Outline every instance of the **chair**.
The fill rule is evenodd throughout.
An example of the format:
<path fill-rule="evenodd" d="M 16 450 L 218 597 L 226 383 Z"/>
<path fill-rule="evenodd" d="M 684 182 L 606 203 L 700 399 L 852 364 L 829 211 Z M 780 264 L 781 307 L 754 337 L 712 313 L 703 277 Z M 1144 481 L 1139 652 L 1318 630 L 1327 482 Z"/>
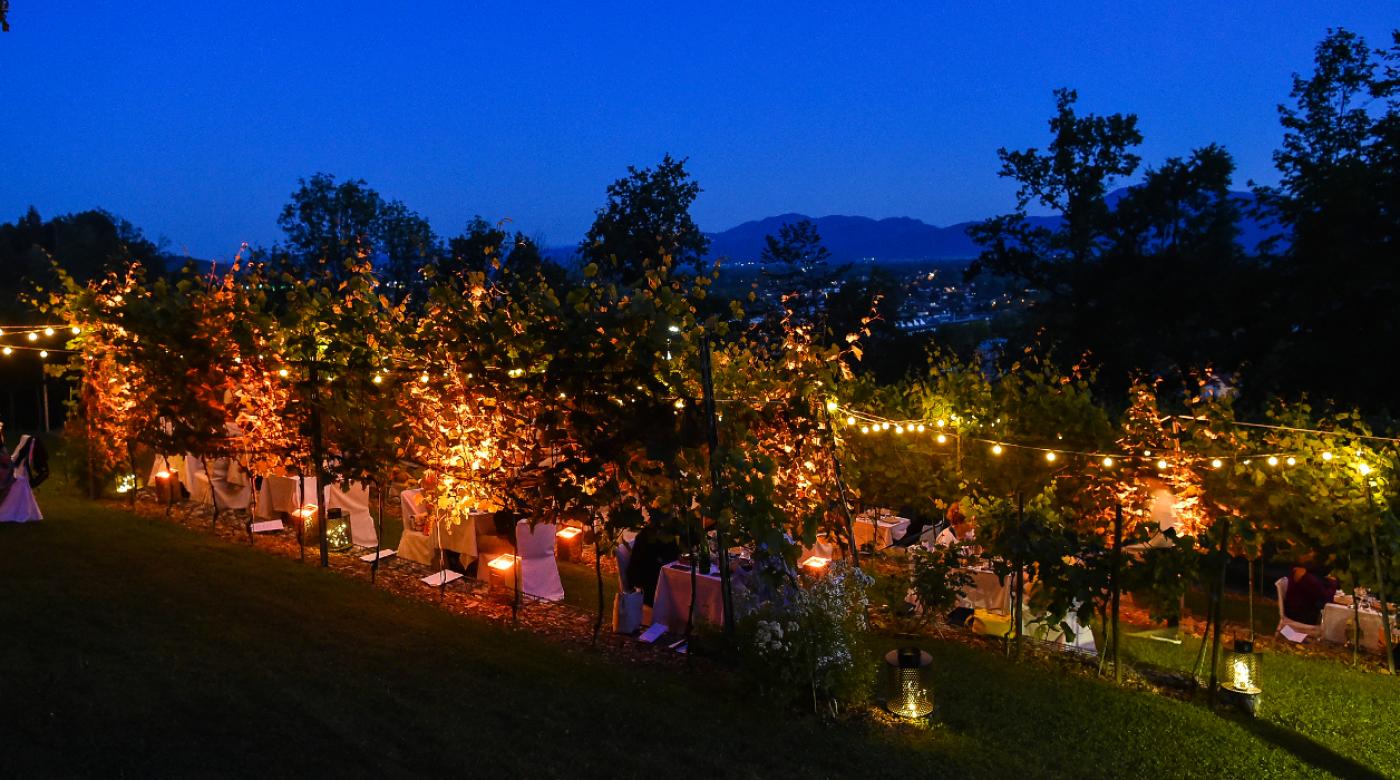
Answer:
<path fill-rule="evenodd" d="M 427 508 L 423 503 L 421 489 L 405 489 L 400 494 L 400 500 L 403 525 L 403 531 L 397 550 L 397 557 L 432 566 L 435 562 L 435 546 L 429 536 L 429 521 Z"/>
<path fill-rule="evenodd" d="M 201 459 L 188 453 L 185 457 L 185 468 L 179 475 L 192 502 L 199 504 L 213 505 L 212 487 L 210 477 L 206 470 L 205 465 Z"/>
<path fill-rule="evenodd" d="M 352 481 L 343 490 L 339 483 L 326 484 L 325 491 L 327 509 L 342 509 L 350 519 L 352 543 L 356 546 L 370 548 L 377 545 L 377 531 L 369 507 L 369 492 L 366 484 Z"/>
<path fill-rule="evenodd" d="M 551 523 L 539 523 L 532 527 L 528 520 L 519 520 L 516 527 L 519 573 L 519 586 L 522 593 L 537 598 L 552 601 L 561 601 L 565 595 L 555 556 L 555 525 Z"/>
<path fill-rule="evenodd" d="M 1284 608 L 1285 598 L 1289 583 L 1288 577 L 1280 577 L 1275 583 L 1279 615 L 1279 623 L 1277 631 L 1281 632 L 1286 625 L 1296 631 L 1306 634 L 1314 638 L 1320 638 L 1322 633 L 1322 626 L 1303 623 L 1293 620 L 1285 615 Z"/>
<path fill-rule="evenodd" d="M 220 509 L 245 510 L 249 508 L 251 493 L 251 487 L 241 469 L 236 462 L 228 458 L 222 458 L 209 462 L 207 476 L 213 496 L 217 498 Z"/>

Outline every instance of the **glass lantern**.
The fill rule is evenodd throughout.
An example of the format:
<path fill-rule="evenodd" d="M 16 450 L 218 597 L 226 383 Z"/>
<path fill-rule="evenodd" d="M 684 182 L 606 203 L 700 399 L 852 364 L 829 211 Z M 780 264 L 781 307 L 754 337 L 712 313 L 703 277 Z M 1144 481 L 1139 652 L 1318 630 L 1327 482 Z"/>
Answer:
<path fill-rule="evenodd" d="M 326 536 L 328 548 L 333 551 L 342 552 L 352 548 L 352 539 L 349 519 L 342 509 L 334 508 L 326 511 Z"/>
<path fill-rule="evenodd" d="M 916 719 L 928 716 L 934 709 L 930 693 L 931 655 L 917 648 L 902 648 L 888 652 L 885 657 L 888 677 L 886 707 L 890 712 L 903 718 Z"/>

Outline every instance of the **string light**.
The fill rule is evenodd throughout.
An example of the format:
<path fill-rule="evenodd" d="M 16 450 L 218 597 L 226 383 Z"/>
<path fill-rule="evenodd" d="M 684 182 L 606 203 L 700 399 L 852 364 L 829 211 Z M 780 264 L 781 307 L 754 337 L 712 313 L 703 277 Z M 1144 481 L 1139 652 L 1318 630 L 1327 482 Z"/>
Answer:
<path fill-rule="evenodd" d="M 1217 469 L 1222 468 L 1223 462 L 1220 458 L 1216 458 L 1211 461 L 1212 468 Z"/>
<path fill-rule="evenodd" d="M 1158 470 L 1165 470 L 1167 467 L 1167 463 L 1164 459 L 1160 459 L 1156 462 L 1156 466 Z"/>
<path fill-rule="evenodd" d="M 1324 461 L 1330 461 L 1334 458 L 1330 451 L 1324 451 L 1321 456 Z"/>
<path fill-rule="evenodd" d="M 827 400 L 825 406 L 825 407 L 828 412 L 832 412 L 836 411 L 838 407 L 837 403 L 833 400 Z"/>
<path fill-rule="evenodd" d="M 50 337 L 55 334 L 55 330 L 51 327 L 47 327 L 44 331 L 44 335 Z"/>
<path fill-rule="evenodd" d="M 1267 462 L 1269 466 L 1273 467 L 1278 465 L 1279 459 L 1275 456 L 1268 456 Z"/>
<path fill-rule="evenodd" d="M 917 432 L 921 433 L 925 431 L 925 425 L 921 423 L 917 425 Z"/>
<path fill-rule="evenodd" d="M 1002 445 L 998 443 L 993 445 L 991 449 L 992 454 L 999 456 L 1003 453 L 1003 449 Z"/>
<path fill-rule="evenodd" d="M 1051 463 L 1055 462 L 1057 458 L 1057 454 L 1052 451 L 1047 451 L 1044 456 L 1046 461 Z"/>
<path fill-rule="evenodd" d="M 42 350 L 41 349 L 40 354 L 41 359 L 46 359 L 49 355 L 48 351 L 46 350 Z"/>
<path fill-rule="evenodd" d="M 846 419 L 846 424 L 849 426 L 854 426 L 856 423 L 856 418 L 853 416 L 848 416 Z"/>
<path fill-rule="evenodd" d="M 423 384 L 427 384 L 429 382 L 430 378 L 428 374 L 425 373 L 419 376 L 419 382 Z"/>
<path fill-rule="evenodd" d="M 941 428 L 946 426 L 948 422 L 944 419 L 937 419 L 937 426 Z"/>
<path fill-rule="evenodd" d="M 1364 462 L 1358 463 L 1358 471 L 1364 476 L 1371 474 L 1372 469 L 1370 465 Z"/>
<path fill-rule="evenodd" d="M 1106 468 L 1112 468 L 1114 465 L 1114 459 L 1110 456 L 1106 456 L 1102 458 L 1101 464 Z"/>
<path fill-rule="evenodd" d="M 289 374 L 288 370 L 284 368 L 278 370 L 279 377 L 286 378 Z"/>
<path fill-rule="evenodd" d="M 1288 466 L 1292 466 L 1296 465 L 1296 460 L 1293 456 L 1289 456 L 1285 461 Z"/>
<path fill-rule="evenodd" d="M 897 434 L 901 434 L 905 431 L 902 425 L 896 425 L 895 428 L 895 433 Z"/>
<path fill-rule="evenodd" d="M 890 424 L 889 422 L 885 422 L 880 425 L 880 426 L 882 430 L 889 430 L 890 428 Z"/>
<path fill-rule="evenodd" d="M 3 349 L 3 354 L 7 356 L 11 355 L 13 351 L 11 347 L 5 346 Z"/>
<path fill-rule="evenodd" d="M 937 443 L 942 444 L 946 443 L 947 439 L 946 435 L 942 434 L 938 434 L 936 438 Z"/>
<path fill-rule="evenodd" d="M 77 326 L 72 326 L 70 329 L 70 333 L 76 336 L 81 332 L 80 328 Z"/>
<path fill-rule="evenodd" d="M 869 426 L 862 426 L 861 429 L 861 433 L 864 434 L 869 434 L 871 430 Z"/>
<path fill-rule="evenodd" d="M 37 341 L 38 337 L 37 332 L 30 331 L 27 335 L 27 339 L 32 342 Z"/>
<path fill-rule="evenodd" d="M 377 373 L 372 377 L 372 382 L 375 384 L 382 384 L 382 376 Z"/>

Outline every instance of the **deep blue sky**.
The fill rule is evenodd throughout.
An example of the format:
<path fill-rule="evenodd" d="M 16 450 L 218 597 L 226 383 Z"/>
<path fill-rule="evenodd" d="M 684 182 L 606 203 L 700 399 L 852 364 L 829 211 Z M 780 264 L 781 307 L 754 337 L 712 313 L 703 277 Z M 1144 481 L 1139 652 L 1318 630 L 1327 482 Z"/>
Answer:
<path fill-rule="evenodd" d="M 12 0 L 12 32 L 0 35 L 0 220 L 12 220 L 32 203 L 46 216 L 100 205 L 199 257 L 229 257 L 242 241 L 270 243 L 278 237 L 275 216 L 300 177 L 319 170 L 360 178 L 429 217 L 440 234 L 454 233 L 477 212 L 562 245 L 578 241 L 604 197 L 604 187 L 630 164 L 650 165 L 667 152 L 686 157 L 704 189 L 694 213 L 705 230 L 787 211 L 916 217 L 941 225 L 1009 210 L 1012 186 L 996 178 L 996 147 L 1043 144 L 1055 86 L 1076 87 L 1084 110 L 1139 113 L 1148 163 L 1217 140 L 1236 154 L 1243 181 L 1273 179 L 1270 155 L 1281 137 L 1274 106 L 1287 97 L 1290 72 L 1309 70 L 1312 47 L 1330 25 L 1345 25 L 1381 45 L 1398 19 L 1396 2 L 1046 2 L 721 4 L 472 2 Z"/>

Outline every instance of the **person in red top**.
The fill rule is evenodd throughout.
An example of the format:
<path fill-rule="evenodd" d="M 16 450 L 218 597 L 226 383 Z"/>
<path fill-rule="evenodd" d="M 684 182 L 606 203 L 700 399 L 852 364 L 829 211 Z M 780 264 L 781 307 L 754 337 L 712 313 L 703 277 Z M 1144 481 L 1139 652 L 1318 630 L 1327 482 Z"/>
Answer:
<path fill-rule="evenodd" d="M 1336 579 L 1330 577 L 1325 580 L 1310 572 L 1302 564 L 1295 564 L 1291 571 L 1284 599 L 1284 613 L 1289 619 L 1308 625 L 1318 625 L 1321 621 L 1321 611 L 1324 605 L 1331 601 L 1337 589 Z"/>

